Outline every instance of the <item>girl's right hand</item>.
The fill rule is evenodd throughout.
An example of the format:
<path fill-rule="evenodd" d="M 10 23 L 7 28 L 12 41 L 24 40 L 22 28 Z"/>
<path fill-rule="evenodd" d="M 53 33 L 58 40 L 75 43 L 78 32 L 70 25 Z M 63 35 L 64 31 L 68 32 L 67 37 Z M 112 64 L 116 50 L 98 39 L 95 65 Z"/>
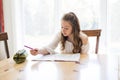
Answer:
<path fill-rule="evenodd" d="M 40 53 L 39 50 L 40 49 L 34 49 L 30 50 L 30 53 L 35 56 L 36 55 Z"/>

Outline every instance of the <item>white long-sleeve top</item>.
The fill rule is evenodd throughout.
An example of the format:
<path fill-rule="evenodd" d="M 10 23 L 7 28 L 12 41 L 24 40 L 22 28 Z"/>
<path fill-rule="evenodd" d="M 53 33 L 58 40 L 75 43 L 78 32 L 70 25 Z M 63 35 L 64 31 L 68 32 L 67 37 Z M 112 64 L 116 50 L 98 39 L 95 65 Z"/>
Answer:
<path fill-rule="evenodd" d="M 60 32 L 55 35 L 57 36 L 55 36 L 50 44 L 39 50 L 42 50 L 44 52 L 46 49 L 50 54 L 54 54 L 56 52 L 54 51 L 56 47 L 57 47 L 60 42 L 61 38 L 61 32 Z M 89 48 L 89 44 L 87 35 L 82 32 L 80 32 L 80 37 L 82 40 L 83 44 L 81 50 L 82 48 L 82 52 L 80 53 L 87 53 Z M 59 49 L 61 50 L 61 53 L 73 53 L 72 50 L 73 50 L 73 46 L 72 42 L 68 41 L 66 41 L 65 45 L 65 49 L 63 50 Z"/>

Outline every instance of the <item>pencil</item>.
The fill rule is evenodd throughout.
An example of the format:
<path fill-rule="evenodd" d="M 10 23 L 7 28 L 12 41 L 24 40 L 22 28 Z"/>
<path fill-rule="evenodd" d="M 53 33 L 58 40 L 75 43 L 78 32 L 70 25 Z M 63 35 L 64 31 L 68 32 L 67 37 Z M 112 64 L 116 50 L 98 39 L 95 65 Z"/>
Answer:
<path fill-rule="evenodd" d="M 34 49 L 28 46 L 24 45 L 24 47 L 31 49 Z"/>

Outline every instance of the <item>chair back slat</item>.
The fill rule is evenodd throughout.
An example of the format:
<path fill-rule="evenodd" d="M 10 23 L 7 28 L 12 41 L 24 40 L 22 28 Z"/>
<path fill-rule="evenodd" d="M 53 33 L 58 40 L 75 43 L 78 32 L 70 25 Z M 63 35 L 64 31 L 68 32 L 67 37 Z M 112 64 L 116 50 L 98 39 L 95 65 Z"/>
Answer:
<path fill-rule="evenodd" d="M 83 32 L 89 36 L 100 36 L 101 32 L 101 30 L 99 29 L 97 30 L 82 30 L 82 32 Z"/>
<path fill-rule="evenodd" d="M 8 40 L 8 36 L 6 32 L 2 32 L 1 34 L 0 32 L 0 41 L 7 40 Z"/>
<path fill-rule="evenodd" d="M 96 37 L 96 42 L 95 53 L 97 54 L 98 53 L 99 43 L 99 38 L 101 34 L 101 29 L 96 29 L 98 30 L 82 30 L 82 32 L 83 32 L 89 37 Z"/>
<path fill-rule="evenodd" d="M 10 57 L 9 53 L 8 42 L 7 44 L 8 37 L 7 32 L 1 32 L 0 35 L 0 41 L 3 41 L 5 46 L 5 49 L 7 57 L 8 59 Z"/>

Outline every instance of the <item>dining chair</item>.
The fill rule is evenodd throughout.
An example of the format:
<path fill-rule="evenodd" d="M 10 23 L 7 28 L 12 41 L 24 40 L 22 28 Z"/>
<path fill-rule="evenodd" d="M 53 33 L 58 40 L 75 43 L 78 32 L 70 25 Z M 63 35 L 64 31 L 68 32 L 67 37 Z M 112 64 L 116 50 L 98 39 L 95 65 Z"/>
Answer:
<path fill-rule="evenodd" d="M 7 32 L 1 32 L 0 35 L 0 41 L 3 41 L 4 42 L 6 54 L 7 58 L 11 57 L 10 56 L 9 54 L 8 43 L 7 44 L 8 37 Z"/>
<path fill-rule="evenodd" d="M 99 43 L 99 38 L 101 34 L 101 29 L 98 29 L 94 30 L 82 30 L 82 32 L 83 32 L 89 37 L 96 37 L 96 42 L 95 53 L 97 54 L 98 53 Z"/>

